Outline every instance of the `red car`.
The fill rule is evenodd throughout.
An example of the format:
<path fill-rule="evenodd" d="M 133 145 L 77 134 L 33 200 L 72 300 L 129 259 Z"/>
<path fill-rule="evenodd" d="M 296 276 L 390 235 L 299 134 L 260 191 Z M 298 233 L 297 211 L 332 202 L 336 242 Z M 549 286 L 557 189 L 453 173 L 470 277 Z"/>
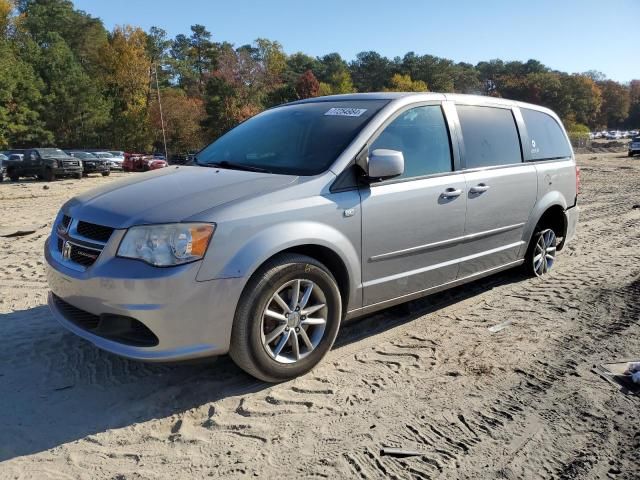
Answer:
<path fill-rule="evenodd" d="M 151 155 L 135 153 L 125 153 L 124 156 L 123 168 L 124 172 L 147 171 L 167 167 L 168 163 L 164 160 L 155 158 Z"/>

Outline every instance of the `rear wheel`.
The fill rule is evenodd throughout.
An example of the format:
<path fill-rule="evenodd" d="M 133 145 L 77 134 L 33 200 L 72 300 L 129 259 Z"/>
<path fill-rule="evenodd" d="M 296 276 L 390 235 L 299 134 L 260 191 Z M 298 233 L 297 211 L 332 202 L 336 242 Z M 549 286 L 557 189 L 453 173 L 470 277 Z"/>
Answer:
<path fill-rule="evenodd" d="M 285 381 L 306 373 L 319 363 L 332 346 L 338 332 L 342 310 L 340 293 L 335 279 L 326 267 L 314 259 L 303 255 L 286 254 L 274 258 L 254 275 L 243 292 L 235 316 L 231 340 L 230 355 L 237 365 L 248 373 L 264 381 L 273 382 Z"/>
<path fill-rule="evenodd" d="M 104 171 L 106 172 L 102 172 L 102 176 L 104 176 L 105 177 L 110 175 L 110 171 Z"/>
<path fill-rule="evenodd" d="M 557 251 L 557 245 L 558 245 L 556 233 L 551 228 L 537 229 L 531 240 L 525 261 L 525 265 L 528 272 L 533 276 L 540 277 L 549 272 L 554 267 Z"/>
<path fill-rule="evenodd" d="M 56 178 L 55 174 L 52 169 L 48 168 L 46 169 L 45 169 L 43 177 L 45 181 L 50 182 L 55 180 Z"/>

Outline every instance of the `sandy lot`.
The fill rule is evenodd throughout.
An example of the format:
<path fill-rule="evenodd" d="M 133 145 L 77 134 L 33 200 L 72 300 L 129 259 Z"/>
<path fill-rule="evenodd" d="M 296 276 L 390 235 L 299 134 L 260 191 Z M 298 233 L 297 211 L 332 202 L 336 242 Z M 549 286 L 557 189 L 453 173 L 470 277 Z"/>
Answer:
<path fill-rule="evenodd" d="M 0 185 L 0 225 L 38 225 L 37 232 L 17 238 L 0 238 L 0 478 L 82 478 L 135 479 L 224 477 L 299 478 L 640 478 L 640 398 L 625 396 L 592 371 L 594 365 L 610 360 L 640 357 L 640 210 L 631 207 L 640 202 L 640 159 L 618 154 L 580 154 L 583 187 L 579 236 L 562 254 L 553 273 L 543 281 L 524 278 L 518 271 L 508 272 L 363 319 L 342 328 L 336 347 L 319 367 L 303 378 L 273 387 L 246 376 L 227 359 L 188 365 L 150 365 L 124 360 L 101 351 L 59 327 L 48 313 L 42 251 L 55 213 L 66 199 L 78 192 L 118 177 L 54 182 L 46 191 L 40 182 Z M 402 459 L 379 455 L 382 446 L 419 450 L 423 455 Z M 487 328 L 508 320 L 513 323 L 496 334 Z"/>

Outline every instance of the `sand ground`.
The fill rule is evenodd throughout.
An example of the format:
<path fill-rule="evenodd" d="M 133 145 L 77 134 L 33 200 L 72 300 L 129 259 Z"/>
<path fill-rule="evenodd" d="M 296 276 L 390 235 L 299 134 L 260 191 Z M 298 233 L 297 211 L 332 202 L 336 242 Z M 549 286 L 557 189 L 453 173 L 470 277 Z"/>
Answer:
<path fill-rule="evenodd" d="M 0 239 L 0 478 L 140 479 L 221 477 L 302 478 L 640 478 L 640 398 L 625 396 L 593 372 L 594 365 L 610 360 L 640 357 L 640 209 L 631 208 L 640 202 L 640 159 L 617 154 L 579 154 L 582 171 L 581 217 L 578 236 L 561 255 L 554 271 L 544 280 L 526 278 L 517 271 L 507 272 L 345 325 L 332 352 L 319 367 L 305 377 L 273 387 L 246 376 L 225 357 L 213 362 L 183 365 L 148 365 L 117 358 L 66 332 L 48 313 L 42 249 L 54 216 L 62 203 L 76 193 L 122 176 L 57 181 L 44 190 L 42 182 L 0 184 L 0 225 L 36 225 L 35 234 Z M 423 455 L 401 459 L 379 455 L 382 446 L 416 449 Z M 507 328 L 492 334 L 487 328 L 509 320 Z"/>

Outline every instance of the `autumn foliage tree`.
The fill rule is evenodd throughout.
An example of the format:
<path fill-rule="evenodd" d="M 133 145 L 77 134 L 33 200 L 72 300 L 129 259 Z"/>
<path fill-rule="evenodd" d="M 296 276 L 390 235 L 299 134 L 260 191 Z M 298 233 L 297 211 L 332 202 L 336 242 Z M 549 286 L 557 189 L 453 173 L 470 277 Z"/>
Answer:
<path fill-rule="evenodd" d="M 311 70 L 307 70 L 306 72 L 299 77 L 296 83 L 295 88 L 297 94 L 300 99 L 305 99 L 314 97 L 318 96 L 320 85 L 317 79 Z"/>
<path fill-rule="evenodd" d="M 75 8 L 71 0 L 0 0 L 0 147 L 50 146 L 146 150 L 159 147 L 162 132 L 156 88 L 161 90 L 169 154 L 198 149 L 246 119 L 274 105 L 314 96 L 376 91 L 433 91 L 481 94 L 525 101 L 547 106 L 559 114 L 569 129 L 640 127 L 640 79 L 623 85 L 596 71 L 571 74 L 551 69 L 535 59 L 520 61 L 486 60 L 474 65 L 414 51 L 390 59 L 374 51 L 361 52 L 350 62 L 335 52 L 316 57 L 299 51 L 288 56 L 279 42 L 261 37 L 246 45 L 234 45 L 216 37 L 203 25 L 192 25 L 187 33 L 170 38 L 162 28 L 152 26 L 147 33 L 134 26 L 118 26 L 109 33 L 101 20 Z"/>

